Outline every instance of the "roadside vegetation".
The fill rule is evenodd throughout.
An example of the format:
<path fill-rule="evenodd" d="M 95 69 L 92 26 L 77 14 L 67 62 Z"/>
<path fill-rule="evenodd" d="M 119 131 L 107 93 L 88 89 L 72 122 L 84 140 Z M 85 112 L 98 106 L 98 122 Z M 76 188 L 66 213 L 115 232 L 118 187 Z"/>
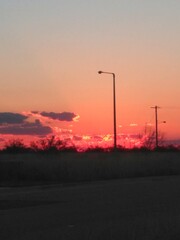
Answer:
<path fill-rule="evenodd" d="M 119 146 L 115 152 L 113 148 L 104 149 L 102 148 L 93 148 L 88 149 L 84 152 L 78 152 L 74 146 L 68 146 L 67 143 L 55 139 L 55 136 L 47 139 L 41 139 L 40 141 L 33 143 L 28 147 L 24 145 L 23 141 L 19 140 L 13 140 L 7 143 L 4 148 L 0 152 L 0 186 L 13 186 L 56 183 L 67 183 L 87 181 L 92 181 L 110 179 L 141 177 L 169 175 L 180 175 L 180 152 L 178 147 L 172 146 L 161 147 L 152 149 L 145 147 L 129 149 L 125 149 Z"/>

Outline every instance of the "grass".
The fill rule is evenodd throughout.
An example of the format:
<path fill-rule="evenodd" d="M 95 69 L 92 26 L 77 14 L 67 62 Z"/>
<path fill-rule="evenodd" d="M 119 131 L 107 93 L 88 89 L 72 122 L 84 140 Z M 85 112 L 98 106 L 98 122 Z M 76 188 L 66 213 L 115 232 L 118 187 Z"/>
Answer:
<path fill-rule="evenodd" d="M 127 178 L 136 177 L 170 175 L 180 174 L 180 152 L 152 152 L 114 152 L 106 153 L 102 152 L 80 153 L 54 153 L 49 154 L 37 153 L 28 153 L 10 154 L 4 153 L 0 155 L 0 186 L 9 185 L 47 183 L 52 183 L 56 182 L 61 183 L 85 181 L 91 181 L 109 179 Z"/>
<path fill-rule="evenodd" d="M 70 229 L 67 229 L 61 237 L 61 239 L 80 239 L 76 238 L 71 237 L 74 236 L 82 237 L 83 239 L 94 240 L 117 240 L 121 239 L 130 240 L 172 240 L 170 239 L 178 240 L 180 234 L 178 221 L 179 221 L 178 217 L 170 216 L 165 216 L 156 214 L 156 216 L 132 217 L 126 218 L 121 221 L 123 222 L 118 222 L 110 220 L 107 224 L 95 224 L 91 227 L 87 226 L 81 227 L 81 229 L 74 228 Z"/>

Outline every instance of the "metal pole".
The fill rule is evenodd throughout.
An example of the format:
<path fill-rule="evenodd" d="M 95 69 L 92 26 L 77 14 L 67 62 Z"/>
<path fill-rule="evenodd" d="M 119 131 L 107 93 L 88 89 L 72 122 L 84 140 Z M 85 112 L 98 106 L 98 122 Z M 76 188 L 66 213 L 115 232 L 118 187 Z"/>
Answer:
<path fill-rule="evenodd" d="M 116 123 L 116 99 L 115 84 L 115 75 L 113 72 L 113 103 L 114 117 L 114 149 L 118 148 L 117 147 L 117 138 Z"/>
<path fill-rule="evenodd" d="M 116 99 L 115 84 L 115 74 L 111 72 L 98 71 L 99 74 L 104 74 L 102 73 L 106 74 L 110 74 L 113 75 L 113 117 L 114 133 L 114 150 L 116 150 L 117 146 L 117 137 L 116 122 Z"/>

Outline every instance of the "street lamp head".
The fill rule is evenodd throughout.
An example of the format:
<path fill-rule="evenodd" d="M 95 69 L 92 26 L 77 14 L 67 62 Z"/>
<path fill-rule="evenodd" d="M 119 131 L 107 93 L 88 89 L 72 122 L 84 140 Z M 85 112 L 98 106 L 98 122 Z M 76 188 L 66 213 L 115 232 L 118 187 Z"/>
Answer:
<path fill-rule="evenodd" d="M 98 74 L 104 74 L 102 73 L 107 74 L 112 74 L 113 76 L 114 77 L 115 77 L 115 73 L 111 72 L 98 71 Z"/>

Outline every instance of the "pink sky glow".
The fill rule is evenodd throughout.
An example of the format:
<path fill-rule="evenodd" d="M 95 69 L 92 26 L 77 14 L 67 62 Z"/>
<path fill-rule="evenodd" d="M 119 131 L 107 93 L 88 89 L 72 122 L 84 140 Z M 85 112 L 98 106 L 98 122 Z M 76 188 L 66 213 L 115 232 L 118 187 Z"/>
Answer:
<path fill-rule="evenodd" d="M 47 138 L 53 136 L 57 137 L 56 138 L 66 142 L 67 146 L 74 146 L 81 151 L 90 148 L 94 148 L 99 147 L 108 148 L 113 146 L 113 134 L 105 131 L 98 132 L 94 135 L 92 132 L 79 134 L 79 130 L 81 126 L 81 117 L 77 114 L 70 112 L 65 112 L 57 113 L 51 112 L 29 111 L 25 111 L 21 113 L 1 112 L 0 115 L 0 133 L 1 148 L 10 140 L 15 139 L 22 139 L 26 145 L 30 145 L 31 142 L 36 142 L 40 139 Z M 136 123 L 131 123 L 125 126 L 121 125 L 118 125 L 117 130 L 117 145 L 122 146 L 128 148 L 139 147 L 143 146 L 144 142 L 147 138 L 149 134 L 153 131 L 154 125 L 153 123 L 147 123 L 146 126 L 140 126 Z"/>

